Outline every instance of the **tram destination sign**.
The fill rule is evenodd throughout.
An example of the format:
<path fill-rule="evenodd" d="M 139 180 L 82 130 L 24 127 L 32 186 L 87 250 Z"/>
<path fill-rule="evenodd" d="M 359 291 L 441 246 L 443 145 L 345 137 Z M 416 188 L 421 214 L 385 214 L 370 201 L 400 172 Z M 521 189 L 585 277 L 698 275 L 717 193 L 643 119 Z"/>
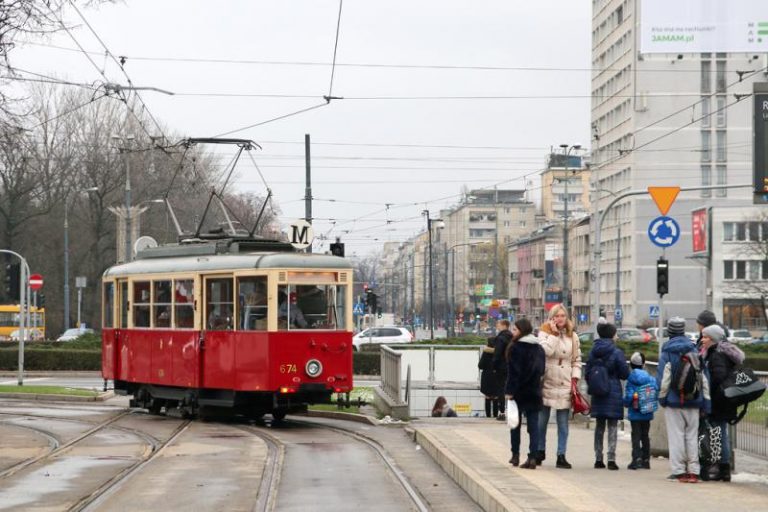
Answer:
<path fill-rule="evenodd" d="M 754 198 L 753 202 L 756 204 L 764 204 L 768 203 L 768 84 L 754 84 L 753 106 L 754 104 L 753 117 L 753 186 Z"/>

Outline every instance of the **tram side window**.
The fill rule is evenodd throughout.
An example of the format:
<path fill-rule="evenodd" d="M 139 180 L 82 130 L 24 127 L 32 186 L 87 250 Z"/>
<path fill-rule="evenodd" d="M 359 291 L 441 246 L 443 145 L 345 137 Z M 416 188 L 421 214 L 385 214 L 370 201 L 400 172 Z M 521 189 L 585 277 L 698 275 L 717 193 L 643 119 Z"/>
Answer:
<path fill-rule="evenodd" d="M 207 327 L 211 330 L 227 330 L 232 329 L 233 311 L 233 291 L 232 286 L 233 282 L 231 278 L 217 278 L 206 280 L 206 309 Z"/>
<path fill-rule="evenodd" d="M 154 281 L 154 299 L 152 305 L 152 312 L 154 320 L 154 327 L 159 328 L 167 328 L 171 326 L 171 281 Z"/>
<path fill-rule="evenodd" d="M 110 328 L 114 327 L 113 309 L 114 303 L 114 282 L 104 283 L 103 312 L 103 328 Z"/>
<path fill-rule="evenodd" d="M 120 307 L 120 328 L 128 328 L 129 303 L 128 286 L 127 281 L 119 281 Z"/>
<path fill-rule="evenodd" d="M 194 328 L 194 282 L 191 280 L 176 280 L 174 284 L 175 323 L 176 328 Z"/>
<path fill-rule="evenodd" d="M 238 290 L 238 329 L 245 330 L 267 330 L 267 313 L 268 311 L 267 276 L 257 276 L 255 277 L 248 277 L 238 278 L 237 282 Z"/>
<path fill-rule="evenodd" d="M 133 323 L 134 327 L 150 327 L 150 282 L 146 281 L 138 281 L 133 283 Z"/>

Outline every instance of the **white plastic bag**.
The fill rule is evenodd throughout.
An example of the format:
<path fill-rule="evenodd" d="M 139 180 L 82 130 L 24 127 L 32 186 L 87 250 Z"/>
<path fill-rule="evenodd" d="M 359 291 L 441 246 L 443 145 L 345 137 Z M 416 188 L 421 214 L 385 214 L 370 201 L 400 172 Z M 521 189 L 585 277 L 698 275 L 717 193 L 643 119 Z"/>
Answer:
<path fill-rule="evenodd" d="M 514 429 L 519 426 L 519 413 L 517 404 L 515 400 L 507 400 L 506 405 L 506 414 L 507 424 L 509 428 Z"/>

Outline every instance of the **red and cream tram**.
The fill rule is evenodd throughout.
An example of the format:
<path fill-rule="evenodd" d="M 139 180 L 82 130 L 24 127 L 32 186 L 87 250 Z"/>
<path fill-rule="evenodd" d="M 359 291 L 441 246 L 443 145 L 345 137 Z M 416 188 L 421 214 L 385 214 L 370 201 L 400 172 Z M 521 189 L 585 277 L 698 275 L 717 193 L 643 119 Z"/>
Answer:
<path fill-rule="evenodd" d="M 155 413 L 162 411 L 193 415 L 212 407 L 225 407 L 255 418 L 269 412 L 279 420 L 288 413 L 304 409 L 307 404 L 329 402 L 333 393 L 344 393 L 352 390 L 352 272 L 350 264 L 341 257 L 293 252 L 289 243 L 250 239 L 224 239 L 190 242 L 151 248 L 138 252 L 136 260 L 108 268 L 103 275 L 102 377 L 113 380 L 116 393 L 133 396 L 132 406 L 144 407 Z"/>

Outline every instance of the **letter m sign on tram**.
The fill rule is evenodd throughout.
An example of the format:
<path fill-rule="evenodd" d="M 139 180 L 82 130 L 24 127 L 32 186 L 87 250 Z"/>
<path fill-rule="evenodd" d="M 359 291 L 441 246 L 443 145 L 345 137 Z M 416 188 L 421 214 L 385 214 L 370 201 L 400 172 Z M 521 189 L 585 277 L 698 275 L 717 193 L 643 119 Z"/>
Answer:
<path fill-rule="evenodd" d="M 310 223 L 303 219 L 299 219 L 291 224 L 289 229 L 290 229 L 289 235 L 290 241 L 294 248 L 299 249 L 304 249 L 312 244 L 314 236 L 312 226 Z"/>

